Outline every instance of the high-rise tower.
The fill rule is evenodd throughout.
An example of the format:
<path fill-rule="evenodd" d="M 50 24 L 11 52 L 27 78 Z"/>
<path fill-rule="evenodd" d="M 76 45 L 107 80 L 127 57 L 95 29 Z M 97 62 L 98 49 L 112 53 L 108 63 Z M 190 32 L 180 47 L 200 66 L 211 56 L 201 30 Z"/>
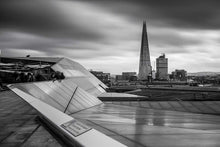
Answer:
<path fill-rule="evenodd" d="M 165 54 L 163 54 L 157 58 L 156 61 L 156 70 L 157 68 L 156 78 L 159 80 L 168 80 L 168 58 L 165 57 Z"/>
<path fill-rule="evenodd" d="M 148 41 L 147 31 L 146 27 L 146 23 L 144 20 L 142 33 L 141 50 L 140 55 L 139 68 L 139 72 L 138 76 L 140 80 L 149 80 L 149 79 L 151 76 L 152 67 L 151 66 L 150 57 Z"/>

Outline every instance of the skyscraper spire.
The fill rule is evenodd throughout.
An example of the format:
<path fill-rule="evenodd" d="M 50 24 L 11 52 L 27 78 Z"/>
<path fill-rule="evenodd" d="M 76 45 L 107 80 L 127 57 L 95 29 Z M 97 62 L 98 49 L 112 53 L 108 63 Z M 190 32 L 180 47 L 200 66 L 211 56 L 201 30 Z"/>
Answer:
<path fill-rule="evenodd" d="M 151 66 L 150 57 L 148 41 L 147 31 L 146 27 L 146 23 L 144 20 L 143 25 L 142 35 L 141 48 L 140 57 L 139 68 L 139 72 L 138 76 L 140 80 L 149 80 L 149 77 L 151 77 L 151 70 L 152 72 Z"/>

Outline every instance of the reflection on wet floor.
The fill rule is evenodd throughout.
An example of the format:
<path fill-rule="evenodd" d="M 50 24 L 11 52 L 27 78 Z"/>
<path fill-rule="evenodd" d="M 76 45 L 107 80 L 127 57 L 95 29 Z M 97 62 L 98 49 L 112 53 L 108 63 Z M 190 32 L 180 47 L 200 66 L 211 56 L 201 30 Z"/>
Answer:
<path fill-rule="evenodd" d="M 124 105 L 128 106 L 146 108 L 151 109 L 164 110 L 168 110 L 186 112 L 198 113 L 207 114 L 220 114 L 220 101 L 138 101 L 127 101 L 129 102 L 123 101 L 114 101 L 110 102 L 106 102 L 106 103 L 110 103 L 118 105 Z"/>
<path fill-rule="evenodd" d="M 167 147 L 174 146 L 216 146 L 220 146 L 220 116 L 200 114 L 184 112 L 173 111 L 159 110 L 149 109 L 137 107 L 133 107 L 121 105 L 115 105 L 110 103 L 106 103 L 80 112 L 72 115 L 80 119 L 89 125 L 95 128 L 109 136 L 129 146 L 167 146 Z"/>

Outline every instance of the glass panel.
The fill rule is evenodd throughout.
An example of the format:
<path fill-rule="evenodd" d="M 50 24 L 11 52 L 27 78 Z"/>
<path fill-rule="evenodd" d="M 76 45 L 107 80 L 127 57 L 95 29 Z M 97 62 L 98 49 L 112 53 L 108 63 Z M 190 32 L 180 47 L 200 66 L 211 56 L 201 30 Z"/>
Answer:
<path fill-rule="evenodd" d="M 64 107 L 61 105 L 55 100 L 51 97 L 45 93 L 43 91 L 33 84 L 24 84 L 22 85 L 16 85 L 16 87 L 30 94 L 36 98 L 37 98 L 50 105 L 58 109 L 58 110 L 62 110 L 60 111 L 64 110 Z"/>
<path fill-rule="evenodd" d="M 96 105 L 102 103 L 99 99 L 88 93 L 81 89 L 79 89 L 79 94 L 80 94 L 85 98 L 87 98 L 85 99 L 89 101 L 94 105 Z"/>
<path fill-rule="evenodd" d="M 72 96 L 73 92 L 75 89 L 71 90 L 64 85 L 66 85 L 63 81 L 62 83 L 58 82 L 54 82 L 55 85 L 61 90 L 65 93 L 66 93 L 71 96 Z"/>
<path fill-rule="evenodd" d="M 75 103 L 79 104 L 80 108 L 80 110 L 87 108 L 89 108 L 85 106 L 80 99 L 74 97 L 74 98 L 71 102 L 71 103 Z"/>
<path fill-rule="evenodd" d="M 77 93 L 78 91 L 77 95 L 80 97 L 83 97 L 87 103 L 91 106 L 95 104 L 91 98 L 84 93 L 82 89 L 78 89 Z"/>
<path fill-rule="evenodd" d="M 75 90 L 77 86 L 72 80 L 73 79 L 67 79 L 62 81 L 65 82 L 63 84 L 64 86 L 72 91 L 74 91 Z"/>
<path fill-rule="evenodd" d="M 68 102 L 68 101 L 58 94 L 52 89 L 47 85 L 44 83 L 36 83 L 36 87 L 37 86 L 48 95 L 54 99 L 61 105 L 65 108 L 67 106 Z"/>
<path fill-rule="evenodd" d="M 73 113 L 76 111 L 78 111 L 85 109 L 79 102 L 74 99 L 73 98 L 68 108 L 68 111 L 72 113 Z M 73 112 L 74 111 L 70 111 L 70 107 L 71 108 L 74 107 L 75 109 L 74 108 L 75 111 Z"/>
<path fill-rule="evenodd" d="M 91 73 L 78 63 L 71 60 L 72 59 L 67 59 L 65 58 L 61 60 L 58 63 L 51 67 L 56 71 L 60 71 L 63 72 L 66 77 L 72 77 L 70 78 L 74 80 L 72 82 L 76 84 L 80 87 L 84 89 L 86 91 L 88 91 L 95 96 L 97 96 L 106 91 L 98 85 L 102 85 L 102 87 L 106 88 L 107 86 L 105 85 L 93 75 Z"/>
<path fill-rule="evenodd" d="M 71 114 L 78 111 L 80 109 L 78 108 L 74 105 L 70 105 L 67 110 L 69 111 L 65 113 L 70 114 Z"/>
<path fill-rule="evenodd" d="M 74 96 L 74 100 L 75 99 L 80 103 L 86 108 L 93 106 L 86 98 L 81 96 L 80 94 L 79 96 L 78 89 Z"/>
<path fill-rule="evenodd" d="M 71 73 L 70 73 L 66 70 L 62 68 L 63 67 L 58 64 L 54 64 L 56 65 L 52 66 L 52 70 L 53 69 L 56 71 L 64 72 L 62 73 L 66 76 L 64 77 L 71 77 L 72 76 Z"/>
<path fill-rule="evenodd" d="M 63 89 L 58 88 L 60 87 L 58 86 L 52 82 L 48 82 L 44 84 L 48 85 L 48 86 L 56 93 L 61 96 L 61 97 L 67 101 L 69 101 L 72 95 L 70 93 L 70 95 L 62 90 Z"/>

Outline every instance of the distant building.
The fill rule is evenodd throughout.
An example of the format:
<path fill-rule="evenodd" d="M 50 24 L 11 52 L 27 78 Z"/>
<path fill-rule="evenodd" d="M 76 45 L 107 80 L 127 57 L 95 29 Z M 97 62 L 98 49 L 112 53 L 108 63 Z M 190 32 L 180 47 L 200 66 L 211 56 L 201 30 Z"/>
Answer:
<path fill-rule="evenodd" d="M 160 56 L 156 59 L 156 71 L 157 69 L 156 75 L 156 79 L 161 80 L 168 80 L 168 60 L 169 59 L 165 58 L 165 54 L 164 54 Z"/>
<path fill-rule="evenodd" d="M 137 73 L 135 72 L 122 72 L 122 79 L 124 80 L 128 80 L 131 81 L 129 80 L 134 79 L 134 77 L 135 77 Z"/>
<path fill-rule="evenodd" d="M 136 76 L 130 76 L 129 80 L 130 82 L 133 81 L 137 81 L 138 79 L 138 77 Z"/>
<path fill-rule="evenodd" d="M 152 77 L 151 73 L 152 69 L 150 59 L 150 55 L 148 41 L 147 31 L 146 26 L 146 22 L 144 22 L 143 25 L 142 35 L 141 48 L 140 56 L 139 67 L 139 71 L 138 78 L 141 80 L 146 80 L 150 81 L 151 79 L 151 75 Z"/>
<path fill-rule="evenodd" d="M 154 70 L 152 70 L 152 79 L 156 79 L 156 71 Z"/>
<path fill-rule="evenodd" d="M 135 85 L 138 80 L 138 78 L 136 72 L 123 72 L 122 75 L 116 75 L 115 77 L 115 81 L 113 83 L 114 85 L 121 86 Z"/>
<path fill-rule="evenodd" d="M 116 75 L 115 80 L 118 81 L 122 81 L 123 80 L 122 75 Z"/>
<path fill-rule="evenodd" d="M 184 70 L 183 69 L 181 70 L 176 69 L 176 70 L 172 72 L 171 77 L 173 80 L 180 81 L 187 81 L 187 72 Z"/>
<path fill-rule="evenodd" d="M 137 73 L 135 72 L 122 72 L 122 75 L 116 75 L 116 78 L 115 79 L 117 82 L 122 81 L 128 81 L 126 82 L 133 81 L 137 81 Z"/>
<path fill-rule="evenodd" d="M 99 79 L 99 80 L 108 85 L 109 82 L 110 84 L 110 73 L 105 73 L 101 71 L 93 71 L 91 70 L 90 72 Z"/>

